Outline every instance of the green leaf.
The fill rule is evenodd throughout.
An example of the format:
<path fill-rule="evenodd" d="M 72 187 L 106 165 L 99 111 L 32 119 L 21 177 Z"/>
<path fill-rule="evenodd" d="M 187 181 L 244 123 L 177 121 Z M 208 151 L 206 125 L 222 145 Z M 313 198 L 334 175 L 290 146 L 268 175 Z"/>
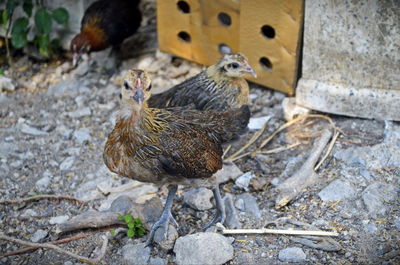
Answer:
<path fill-rule="evenodd" d="M 13 26 L 11 33 L 11 42 L 13 46 L 17 49 L 23 48 L 27 43 L 27 34 L 29 30 L 28 26 L 29 22 L 27 18 L 23 17 L 18 19 L 14 21 Z"/>
<path fill-rule="evenodd" d="M 138 235 L 139 236 L 143 236 L 145 233 L 145 229 L 141 227 L 138 227 L 136 230 L 136 231 Z"/>
<path fill-rule="evenodd" d="M 128 223 L 127 225 L 129 229 L 134 229 L 135 228 L 135 224 L 131 223 Z"/>
<path fill-rule="evenodd" d="M 48 34 L 43 34 L 38 36 L 37 35 L 37 39 L 39 47 L 39 51 L 41 55 L 45 57 L 49 57 L 50 53 L 49 44 L 50 43 L 49 36 Z"/>
<path fill-rule="evenodd" d="M 124 216 L 118 216 L 119 221 L 120 220 L 124 220 Z"/>
<path fill-rule="evenodd" d="M 115 230 L 114 229 L 110 231 L 112 236 L 115 236 Z"/>
<path fill-rule="evenodd" d="M 49 34 L 52 26 L 52 21 L 51 16 L 48 11 L 44 8 L 41 8 L 36 11 L 34 19 L 35 21 L 36 28 L 40 35 L 41 34 Z"/>
<path fill-rule="evenodd" d="M 32 14 L 33 4 L 32 0 L 24 0 L 23 7 L 24 12 L 29 16 L 27 17 L 31 17 Z"/>
<path fill-rule="evenodd" d="M 68 11 L 64 8 L 58 8 L 52 11 L 52 16 L 55 21 L 59 24 L 64 26 L 67 25 L 69 19 L 69 15 Z"/>
<path fill-rule="evenodd" d="M 135 235 L 135 231 L 133 229 L 129 229 L 127 232 L 127 235 L 129 238 L 133 238 Z"/>
<path fill-rule="evenodd" d="M 14 48 L 18 49 L 22 48 L 26 45 L 28 41 L 27 40 L 27 34 L 22 33 L 18 33 L 16 34 L 12 34 L 11 37 L 11 42 Z"/>
<path fill-rule="evenodd" d="M 2 25 L 6 25 L 6 24 L 8 20 L 8 15 L 6 10 L 1 10 L 1 22 L 0 24 Z"/>
<path fill-rule="evenodd" d="M 0 75 L 4 75 L 5 73 L 3 69 L 0 69 Z"/>
<path fill-rule="evenodd" d="M 124 215 L 124 219 L 126 224 L 133 223 L 133 217 L 130 215 Z"/>
<path fill-rule="evenodd" d="M 142 224 L 141 220 L 139 218 L 135 218 L 134 220 L 134 224 L 137 226 L 141 226 Z"/>
<path fill-rule="evenodd" d="M 23 33 L 28 31 L 28 27 L 29 21 L 25 16 L 14 21 L 12 30 L 12 34 L 16 33 Z"/>

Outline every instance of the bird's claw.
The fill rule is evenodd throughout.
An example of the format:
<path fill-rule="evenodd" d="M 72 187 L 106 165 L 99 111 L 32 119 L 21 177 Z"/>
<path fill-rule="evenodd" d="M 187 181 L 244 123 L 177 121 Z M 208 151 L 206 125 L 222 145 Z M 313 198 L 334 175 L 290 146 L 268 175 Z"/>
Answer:
<path fill-rule="evenodd" d="M 154 240 L 154 237 L 156 232 L 159 228 L 163 228 L 164 232 L 164 237 L 162 238 L 167 238 L 168 230 L 168 225 L 170 221 L 177 227 L 179 226 L 177 222 L 170 212 L 167 214 L 162 216 L 152 227 L 150 231 L 148 239 L 146 241 L 146 246 L 148 246 L 152 244 Z"/>
<path fill-rule="evenodd" d="M 210 222 L 203 227 L 203 231 L 205 231 L 212 226 L 218 223 L 222 224 L 222 226 L 225 220 L 225 213 L 221 213 L 223 212 L 217 210 L 217 212 L 216 214 Z"/>

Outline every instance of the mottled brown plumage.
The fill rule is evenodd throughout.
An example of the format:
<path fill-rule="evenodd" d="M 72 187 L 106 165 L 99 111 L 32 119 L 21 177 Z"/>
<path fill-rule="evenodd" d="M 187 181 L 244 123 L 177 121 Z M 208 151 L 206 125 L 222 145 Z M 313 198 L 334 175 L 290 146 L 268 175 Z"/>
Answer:
<path fill-rule="evenodd" d="M 248 84 L 244 77 L 247 74 L 255 75 L 255 71 L 250 66 L 245 56 L 241 54 L 226 54 L 217 63 L 207 68 L 196 76 L 192 77 L 162 93 L 158 94 L 152 95 L 148 102 L 149 107 L 162 108 L 185 106 L 192 106 L 198 110 L 211 110 L 224 111 L 233 108 L 238 108 L 245 104 L 248 104 L 249 88 Z"/>
<path fill-rule="evenodd" d="M 124 79 L 124 85 L 121 90 L 122 104 L 114 129 L 108 138 L 103 155 L 105 163 L 110 170 L 120 175 L 141 181 L 159 184 L 175 184 L 170 190 L 169 200 L 172 200 L 175 193 L 177 184 L 214 187 L 216 183 L 212 177 L 215 172 L 222 168 L 222 152 L 221 143 L 230 139 L 246 127 L 250 114 L 245 107 L 225 112 L 209 111 L 201 112 L 193 110 L 177 115 L 170 111 L 161 109 L 148 108 L 147 103 L 151 81 L 147 74 L 140 70 L 129 70 Z M 153 226 L 148 242 L 151 243 L 155 230 L 169 221 L 172 217 L 170 213 L 170 203 L 168 199 L 163 214 L 159 221 Z M 221 124 L 231 131 L 227 132 L 223 130 Z"/>

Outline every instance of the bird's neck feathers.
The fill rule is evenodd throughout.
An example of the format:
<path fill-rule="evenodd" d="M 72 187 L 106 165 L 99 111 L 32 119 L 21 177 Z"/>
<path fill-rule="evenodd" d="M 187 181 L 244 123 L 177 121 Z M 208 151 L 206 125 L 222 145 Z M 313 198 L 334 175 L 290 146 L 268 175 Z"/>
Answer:
<path fill-rule="evenodd" d="M 217 65 L 211 65 L 213 66 L 209 66 L 205 71 L 207 76 L 213 81 L 217 84 L 220 85 L 233 84 L 240 81 L 242 78 L 228 76 L 225 71 L 227 71 Z"/>
<path fill-rule="evenodd" d="M 89 23 L 85 24 L 80 34 L 82 37 L 82 39 L 86 40 L 90 45 L 91 51 L 98 51 L 103 49 L 107 47 L 107 38 L 105 33 L 103 29 L 101 29 L 94 21 Z"/>
<path fill-rule="evenodd" d="M 118 114 L 117 122 L 129 130 L 135 131 L 139 134 L 151 131 L 155 132 L 159 132 L 163 131 L 166 124 L 165 120 L 159 117 L 158 112 L 162 111 L 161 110 L 150 108 L 149 109 L 146 100 L 141 106 L 134 104 L 129 104 L 124 101 Z"/>

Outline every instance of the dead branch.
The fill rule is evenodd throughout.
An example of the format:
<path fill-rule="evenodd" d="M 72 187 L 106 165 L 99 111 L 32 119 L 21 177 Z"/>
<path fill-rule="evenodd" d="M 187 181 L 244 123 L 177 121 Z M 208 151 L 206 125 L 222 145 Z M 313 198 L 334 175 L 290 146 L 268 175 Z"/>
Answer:
<path fill-rule="evenodd" d="M 84 205 L 88 203 L 73 197 L 66 195 L 35 195 L 37 196 L 33 196 L 25 198 L 13 200 L 0 200 L 0 204 L 16 204 L 31 201 L 44 199 L 48 199 L 61 200 L 61 199 L 74 201 L 76 202 Z"/>
<path fill-rule="evenodd" d="M 280 192 L 276 200 L 276 208 L 283 207 L 299 194 L 302 190 L 315 182 L 317 178 L 317 175 L 314 170 L 315 165 L 317 161 L 332 135 L 332 133 L 329 129 L 325 129 L 322 134 L 318 141 L 316 141 L 310 155 L 305 162 L 301 168 L 293 175 L 287 179 L 276 188 Z"/>
<path fill-rule="evenodd" d="M 61 232 L 66 232 L 83 229 L 90 228 L 98 228 L 106 226 L 109 226 L 117 224 L 123 224 L 123 222 L 117 218 L 124 213 L 117 212 L 99 212 L 92 210 L 89 211 L 74 217 L 70 220 L 64 223 L 60 224 L 60 228 Z"/>
<path fill-rule="evenodd" d="M 325 154 L 316 166 L 315 165 L 314 171 L 317 171 L 330 154 L 338 137 L 340 133 L 339 131 L 336 131 L 333 137 L 332 138 L 331 142 L 329 144 L 328 149 Z"/>
<path fill-rule="evenodd" d="M 323 231 L 301 230 L 292 230 L 276 229 L 272 229 L 263 228 L 259 229 L 224 229 L 222 230 L 222 234 L 274 234 L 293 235 L 297 235 L 328 236 L 338 236 L 340 235 L 336 232 Z"/>
<path fill-rule="evenodd" d="M 0 233 L 0 239 L 15 243 L 21 245 L 30 247 L 45 248 L 51 249 L 57 252 L 71 257 L 88 264 L 98 264 L 104 257 L 105 256 L 108 244 L 108 238 L 105 236 L 103 236 L 103 241 L 100 253 L 97 258 L 93 259 L 78 255 L 69 251 L 63 249 L 53 244 L 45 243 L 35 243 L 18 239 L 4 235 L 3 233 Z"/>
<path fill-rule="evenodd" d="M 37 246 L 35 247 L 29 247 L 21 249 L 19 249 L 15 251 L 8 252 L 3 254 L 0 254 L 0 258 L 4 258 L 5 257 L 18 255 L 30 252 L 40 248 L 41 247 Z M 91 235 L 93 235 L 89 233 L 86 234 L 74 236 L 59 240 L 50 242 L 45 242 L 47 243 L 55 245 L 67 243 L 73 241 L 74 241 L 85 238 Z"/>

